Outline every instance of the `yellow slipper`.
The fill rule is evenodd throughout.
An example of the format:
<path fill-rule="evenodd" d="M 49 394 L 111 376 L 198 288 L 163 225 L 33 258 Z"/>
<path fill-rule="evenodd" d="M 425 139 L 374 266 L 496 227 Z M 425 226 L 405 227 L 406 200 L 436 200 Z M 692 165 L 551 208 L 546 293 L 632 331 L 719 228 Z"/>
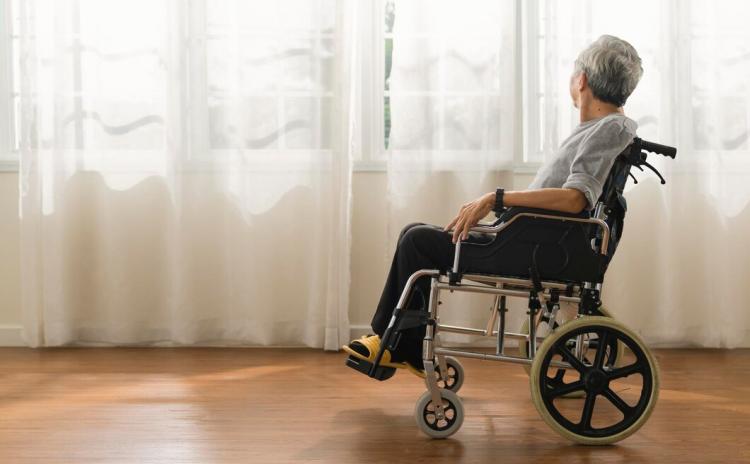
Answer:
<path fill-rule="evenodd" d="M 354 340 L 348 345 L 341 346 L 343 350 L 353 357 L 366 361 L 373 364 L 380 348 L 380 339 L 378 335 L 366 335 L 358 339 Z M 390 351 L 386 349 L 381 359 L 380 366 L 401 369 L 407 369 L 414 374 L 422 378 L 425 377 L 424 371 L 417 368 L 406 362 L 396 362 L 392 361 Z"/>

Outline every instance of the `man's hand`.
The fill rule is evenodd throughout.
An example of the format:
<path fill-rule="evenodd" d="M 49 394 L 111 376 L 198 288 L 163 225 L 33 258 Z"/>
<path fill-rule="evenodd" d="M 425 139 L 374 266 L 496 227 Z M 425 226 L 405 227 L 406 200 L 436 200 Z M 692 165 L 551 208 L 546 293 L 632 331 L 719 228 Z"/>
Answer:
<path fill-rule="evenodd" d="M 453 228 L 452 242 L 456 243 L 460 235 L 460 240 L 464 240 L 468 237 L 469 229 L 475 225 L 491 211 L 494 205 L 495 197 L 495 192 L 490 192 L 462 206 L 458 214 L 444 229 L 445 232 Z"/>

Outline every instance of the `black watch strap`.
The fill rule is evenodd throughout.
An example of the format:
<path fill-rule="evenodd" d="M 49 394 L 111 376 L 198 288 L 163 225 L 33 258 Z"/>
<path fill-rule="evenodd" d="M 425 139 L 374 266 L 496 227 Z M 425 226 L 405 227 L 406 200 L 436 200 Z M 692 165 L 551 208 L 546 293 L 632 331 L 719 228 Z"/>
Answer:
<path fill-rule="evenodd" d="M 503 202 L 504 190 L 503 188 L 496 188 L 494 205 L 492 209 L 494 212 L 496 217 L 500 217 L 500 216 L 504 211 L 504 206 Z"/>

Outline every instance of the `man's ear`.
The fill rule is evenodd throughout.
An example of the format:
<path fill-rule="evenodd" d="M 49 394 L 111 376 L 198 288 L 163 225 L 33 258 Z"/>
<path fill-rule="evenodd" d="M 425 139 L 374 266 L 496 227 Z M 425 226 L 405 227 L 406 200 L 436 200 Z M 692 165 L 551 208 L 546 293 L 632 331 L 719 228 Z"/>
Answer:
<path fill-rule="evenodd" d="M 578 82 L 577 83 L 578 87 L 578 91 L 581 92 L 586 88 L 588 84 L 587 77 L 585 73 L 586 72 L 581 72 L 578 78 Z"/>

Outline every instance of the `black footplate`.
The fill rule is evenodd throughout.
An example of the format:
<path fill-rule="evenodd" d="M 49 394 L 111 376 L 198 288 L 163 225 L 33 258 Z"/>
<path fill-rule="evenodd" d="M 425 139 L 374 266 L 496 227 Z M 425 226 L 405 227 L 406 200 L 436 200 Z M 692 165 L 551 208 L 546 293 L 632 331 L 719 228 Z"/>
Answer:
<path fill-rule="evenodd" d="M 352 356 L 349 356 L 346 361 L 347 366 L 369 376 L 369 372 L 372 366 L 372 363 Z M 395 373 L 396 369 L 392 367 L 387 367 L 379 366 L 375 371 L 375 375 L 371 377 L 381 381 L 391 378 Z"/>

